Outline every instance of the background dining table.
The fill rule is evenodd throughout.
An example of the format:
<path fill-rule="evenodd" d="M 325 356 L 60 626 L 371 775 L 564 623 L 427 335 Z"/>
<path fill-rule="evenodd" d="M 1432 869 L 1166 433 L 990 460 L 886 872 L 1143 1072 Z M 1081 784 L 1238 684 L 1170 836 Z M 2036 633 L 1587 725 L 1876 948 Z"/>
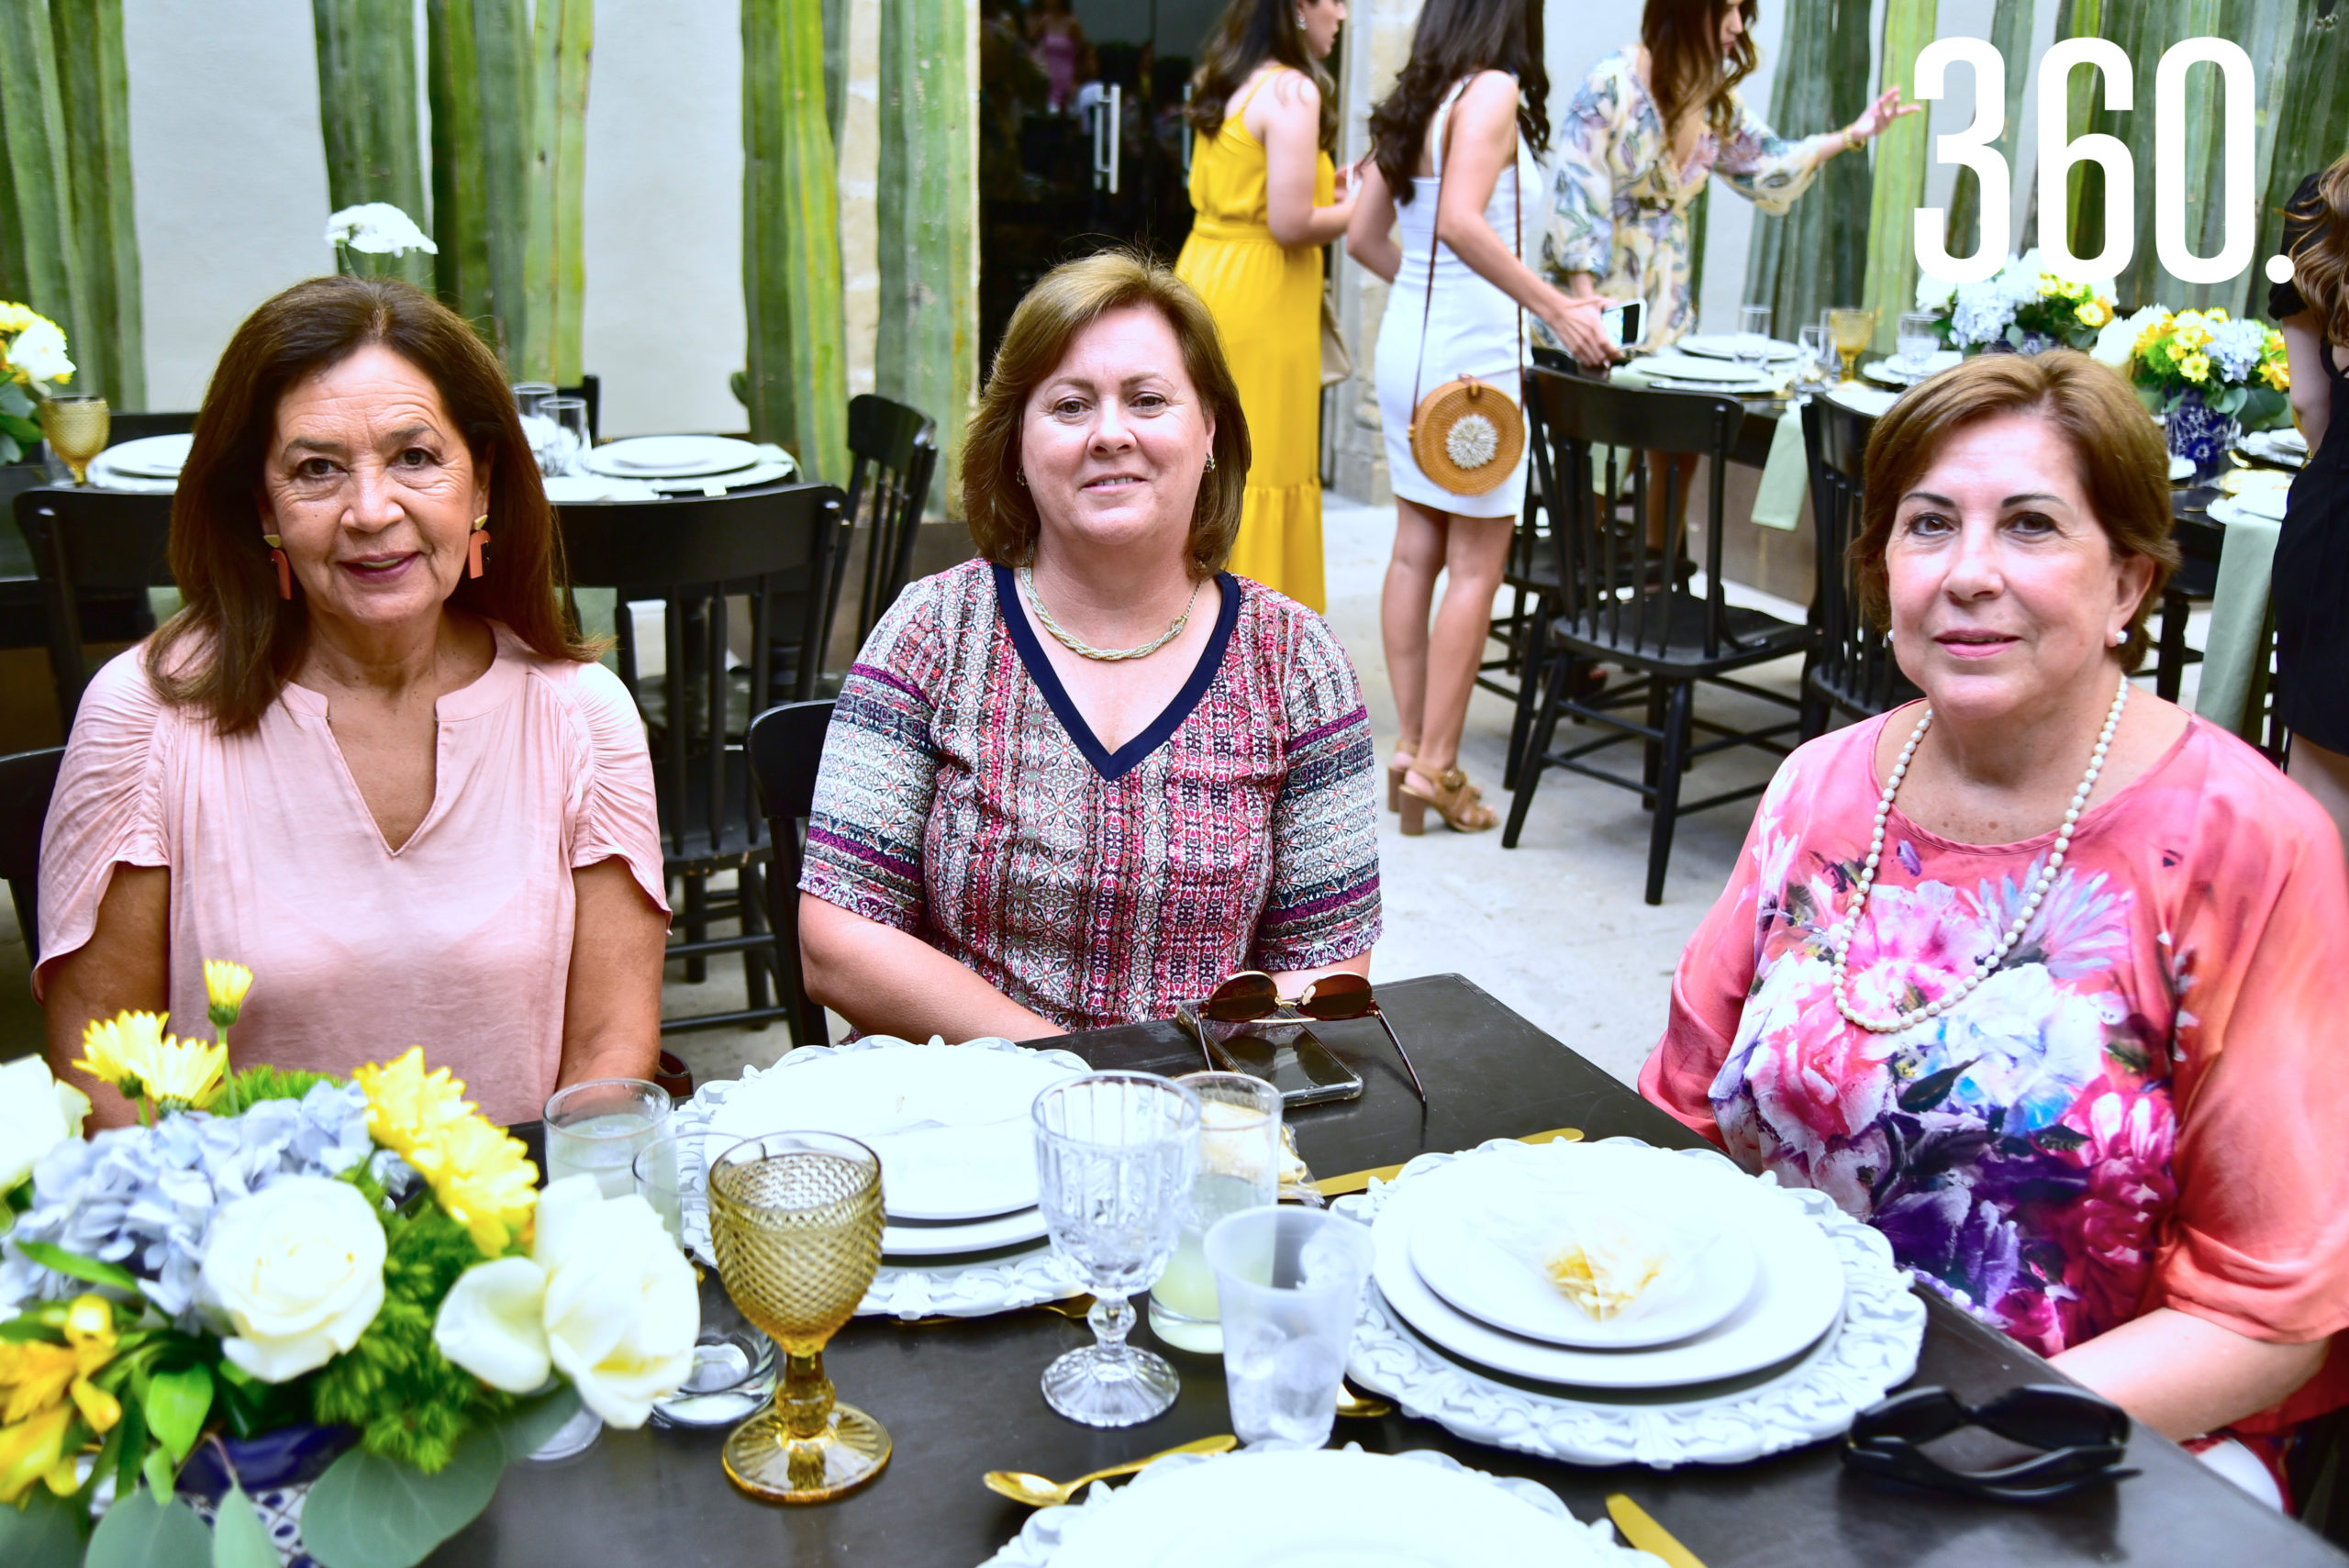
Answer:
<path fill-rule="evenodd" d="M 866 1490 L 824 1507 L 787 1509 L 754 1504 L 733 1491 L 719 1464 L 724 1430 L 607 1430 L 584 1455 L 562 1462 L 510 1466 L 488 1510 L 430 1559 L 436 1565 L 569 1568 L 586 1562 L 868 1564 L 902 1568 L 975 1568 L 1018 1532 L 1029 1511 L 983 1488 L 983 1472 L 1006 1467 L 1063 1479 L 1230 1429 L 1220 1361 L 1159 1347 L 1143 1325 L 1134 1340 L 1163 1350 L 1183 1374 L 1181 1397 L 1170 1412 L 1142 1426 L 1106 1431 L 1078 1427 L 1047 1409 L 1038 1385 L 1045 1363 L 1091 1337 L 1085 1324 L 1033 1308 L 984 1318 L 912 1323 L 861 1318 L 832 1340 L 825 1362 L 841 1397 L 882 1419 L 896 1445 L 889 1468 Z M 1828 1442 L 1733 1466 L 1579 1468 L 1456 1439 L 1434 1423 L 1397 1414 L 1339 1422 L 1332 1441 L 1384 1453 L 1433 1448 L 1489 1473 L 1530 1477 L 1555 1492 L 1581 1519 L 1602 1518 L 1607 1494 L 1625 1491 L 1711 1568 L 1884 1568 L 1885 1563 L 2256 1562 L 2264 1568 L 2349 1562 L 2318 1536 L 2248 1497 L 2168 1440 L 2139 1428 L 2127 1457 L 2143 1473 L 2057 1503 L 2008 1507 L 1847 1475 Z M 1638 1095 L 1457 974 L 1380 984 L 1377 995 L 1429 1087 L 1422 1107 L 1375 1020 L 1317 1025 L 1320 1036 L 1365 1082 L 1360 1099 L 1291 1112 L 1301 1153 L 1321 1177 L 1564 1127 L 1681 1149 L 1702 1140 Z M 1929 1318 L 1917 1378 L 1976 1401 L 2021 1383 L 2066 1381 L 2043 1360 L 1926 1291 Z M 1100 1067 L 1180 1073 L 1201 1068 L 1198 1045 L 1171 1021 L 1085 1032 L 1052 1041 Z M 714 1270 L 704 1300 L 724 1311 Z"/>

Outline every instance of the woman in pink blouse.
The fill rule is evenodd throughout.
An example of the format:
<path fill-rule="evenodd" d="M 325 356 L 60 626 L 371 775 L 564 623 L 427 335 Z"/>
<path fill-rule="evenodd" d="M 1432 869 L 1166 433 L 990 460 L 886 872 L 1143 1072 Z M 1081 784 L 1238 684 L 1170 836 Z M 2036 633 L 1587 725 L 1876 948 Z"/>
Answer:
<path fill-rule="evenodd" d="M 2022 1341 L 2167 1436 L 2195 1440 L 2257 1483 L 2277 1477 L 2298 1423 L 2349 1402 L 2349 1358 L 2326 1359 L 2330 1338 L 2349 1323 L 2349 1074 L 2337 1061 L 2343 976 L 2349 975 L 2349 898 L 2336 831 L 2309 796 L 2235 738 L 2126 683 L 2145 648 L 2144 617 L 2173 562 L 2165 450 L 2130 389 L 2084 355 L 1978 358 L 1912 391 L 1880 421 L 1870 444 L 1856 571 L 1900 662 L 1927 700 L 1811 742 L 1788 759 L 1765 797 L 1731 882 L 1683 954 L 1665 1035 L 1642 1073 L 1642 1091 L 1752 1168 L 1824 1191 L 1881 1229 L 1917 1279 Z"/>
<path fill-rule="evenodd" d="M 627 692 L 565 625 L 553 516 L 497 362 L 460 318 L 412 286 L 386 280 L 328 276 L 296 285 L 260 306 L 233 337 L 208 389 L 173 507 L 172 565 L 186 607 L 149 639 L 106 664 L 83 697 L 43 835 L 36 993 L 46 1008 L 50 1058 L 62 1076 L 89 1021 L 126 1008 L 168 1011 L 178 1032 L 207 1034 L 202 960 L 236 960 L 258 977 L 231 1042 L 233 1060 L 340 1073 L 420 1043 L 497 1122 L 531 1120 L 558 1084 L 596 1076 L 651 1076 L 667 906 L 646 740 Z M 131 1114 L 113 1092 L 75 1074 L 106 1122 Z"/>

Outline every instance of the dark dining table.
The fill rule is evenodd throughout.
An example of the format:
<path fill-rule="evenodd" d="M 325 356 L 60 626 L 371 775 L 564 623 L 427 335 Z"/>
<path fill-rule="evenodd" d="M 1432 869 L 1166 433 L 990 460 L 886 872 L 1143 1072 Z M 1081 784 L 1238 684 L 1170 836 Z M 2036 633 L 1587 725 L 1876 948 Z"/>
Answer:
<path fill-rule="evenodd" d="M 488 1510 L 430 1559 L 439 1565 L 572 1568 L 584 1562 L 862 1564 L 905 1568 L 974 1568 L 1018 1532 L 1028 1512 L 982 1487 L 983 1472 L 1004 1467 L 1065 1478 L 1231 1429 L 1219 1360 L 1166 1351 L 1183 1376 L 1177 1405 L 1151 1423 L 1112 1431 L 1077 1427 L 1044 1406 L 1038 1377 L 1050 1359 L 1089 1340 L 1085 1326 L 1039 1309 L 942 1323 L 857 1319 L 832 1340 L 825 1361 L 841 1396 L 883 1420 L 896 1442 L 890 1467 L 867 1489 L 826 1506 L 789 1509 L 753 1503 L 733 1491 L 719 1464 L 724 1431 L 611 1430 L 574 1460 L 510 1466 Z M 1828 1442 L 1733 1466 L 1581 1468 L 1467 1441 L 1399 1413 L 1339 1422 L 1332 1441 L 1382 1453 L 1434 1448 L 1488 1473 L 1530 1477 L 1553 1490 L 1582 1519 L 1601 1518 L 1607 1494 L 1625 1491 L 1711 1568 L 1884 1568 L 1887 1563 L 2255 1562 L 2266 1568 L 2349 1561 L 2310 1531 L 2254 1501 L 2165 1439 L 2138 1429 L 2127 1460 L 2143 1473 L 2109 1487 L 2039 1507 L 2004 1506 L 1847 1475 Z M 1361 1098 L 1290 1113 L 1302 1155 L 1323 1177 L 1559 1127 L 1684 1148 L 1700 1140 L 1622 1084 L 1457 974 L 1380 984 L 1377 995 L 1427 1084 L 1429 1104 L 1419 1104 L 1375 1020 L 1316 1026 L 1366 1084 Z M 1917 1378 L 1976 1400 L 2018 1384 L 2065 1380 L 2031 1351 L 1927 1292 L 1928 1321 Z M 1172 1022 L 1148 1022 L 1052 1040 L 1099 1067 L 1179 1073 L 1201 1067 L 1197 1045 Z"/>

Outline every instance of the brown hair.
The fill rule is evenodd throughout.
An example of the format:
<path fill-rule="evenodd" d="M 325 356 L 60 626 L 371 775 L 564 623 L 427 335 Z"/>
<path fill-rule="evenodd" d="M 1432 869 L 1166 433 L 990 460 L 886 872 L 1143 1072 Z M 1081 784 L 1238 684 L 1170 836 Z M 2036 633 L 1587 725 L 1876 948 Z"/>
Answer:
<path fill-rule="evenodd" d="M 1889 625 L 1887 549 L 1900 499 L 1920 481 L 1951 438 L 1983 420 L 2016 414 L 2038 414 L 2066 438 L 2077 456 L 2089 506 L 2116 557 L 2146 557 L 2155 569 L 2118 654 L 2125 669 L 2135 669 L 2147 649 L 2146 618 L 2180 559 L 2172 530 L 2167 448 L 2137 396 L 2117 373 L 2081 352 L 2057 349 L 2039 355 L 1985 354 L 1936 375 L 1902 396 L 1876 424 L 1866 450 L 1862 530 L 1850 548 L 1864 609 L 1880 628 Z"/>
<path fill-rule="evenodd" d="M 1186 373 L 1216 425 L 1211 449 L 1215 468 L 1201 478 L 1186 550 L 1193 576 L 1203 579 L 1222 569 L 1238 529 L 1252 448 L 1238 391 L 1221 351 L 1213 319 L 1198 296 L 1168 268 L 1138 252 L 1119 248 L 1061 264 L 1044 275 L 1019 303 L 996 352 L 984 390 L 966 430 L 962 488 L 963 507 L 980 555 L 999 565 L 1030 564 L 1041 523 L 1030 491 L 1019 482 L 1022 423 L 1030 395 L 1059 365 L 1078 334 L 1112 309 L 1140 306 L 1154 309 L 1167 321 L 1182 349 Z"/>
<path fill-rule="evenodd" d="M 2290 209 L 2289 217 L 2312 226 L 2292 254 L 2295 284 L 2307 306 L 2323 324 L 2323 335 L 2335 344 L 2349 348 L 2349 155 L 2343 156 L 2320 175 L 2311 203 Z"/>
<path fill-rule="evenodd" d="M 497 360 L 459 317 L 415 286 L 395 279 L 327 275 L 297 284 L 261 305 L 233 335 L 207 388 L 172 508 L 169 560 L 185 606 L 153 636 L 145 659 L 151 681 L 169 702 L 205 707 L 224 736 L 254 728 L 297 668 L 308 646 L 309 618 L 297 581 L 295 601 L 281 600 L 257 503 L 281 400 L 294 384 L 372 344 L 383 344 L 430 379 L 476 463 L 490 473 L 489 530 L 495 539 L 481 579 L 462 578 L 447 603 L 506 626 L 541 657 L 584 661 L 596 654 L 569 627 L 560 596 L 564 581 L 560 539 L 534 459 Z"/>
<path fill-rule="evenodd" d="M 1719 137 L 1727 137 L 1735 127 L 1732 93 L 1756 68 L 1759 59 L 1751 35 L 1757 10 L 1756 0 L 1646 0 L 1640 35 L 1649 61 L 1649 88 L 1669 142 L 1681 120 L 1690 112 L 1701 108 L 1708 127 Z M 1725 59 L 1720 45 L 1720 20 L 1733 6 L 1741 11 L 1746 28 Z"/>
<path fill-rule="evenodd" d="M 1186 113 L 1190 127 L 1203 137 L 1214 138 L 1223 124 L 1229 101 L 1243 81 L 1262 63 L 1271 61 L 1304 74 L 1319 92 L 1318 139 L 1323 150 L 1336 152 L 1339 124 L 1337 85 L 1323 63 L 1312 58 L 1294 20 L 1295 0 L 1230 0 L 1201 48 L 1202 59 L 1192 77 L 1192 96 Z"/>
<path fill-rule="evenodd" d="M 1427 137 L 1430 121 L 1454 83 L 1489 69 L 1512 73 L 1519 87 L 1519 133 L 1538 157 L 1550 148 L 1542 0 L 1427 0 L 1416 22 L 1410 54 L 1387 95 L 1373 107 L 1367 120 L 1373 156 L 1397 205 L 1408 206 L 1416 195 L 1412 173 Z"/>

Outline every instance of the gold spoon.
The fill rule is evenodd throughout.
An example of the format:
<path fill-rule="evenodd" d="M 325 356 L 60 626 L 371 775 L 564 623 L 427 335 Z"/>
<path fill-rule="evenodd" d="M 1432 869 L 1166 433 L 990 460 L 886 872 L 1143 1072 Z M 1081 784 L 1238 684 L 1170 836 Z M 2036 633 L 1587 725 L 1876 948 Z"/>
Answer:
<path fill-rule="evenodd" d="M 1395 1406 L 1386 1400 L 1357 1392 L 1348 1383 L 1341 1381 L 1338 1391 L 1336 1411 L 1340 1418 L 1377 1419 L 1394 1412 Z"/>
<path fill-rule="evenodd" d="M 1162 1458 L 1174 1454 L 1218 1454 L 1236 1447 L 1238 1440 L 1230 1433 L 1197 1440 L 1163 1451 L 1090 1473 L 1064 1484 L 1029 1473 L 998 1470 L 985 1473 L 982 1481 L 989 1490 L 1024 1506 L 1044 1507 L 1067 1504 L 1079 1490 L 1096 1481 L 1133 1473 Z"/>

